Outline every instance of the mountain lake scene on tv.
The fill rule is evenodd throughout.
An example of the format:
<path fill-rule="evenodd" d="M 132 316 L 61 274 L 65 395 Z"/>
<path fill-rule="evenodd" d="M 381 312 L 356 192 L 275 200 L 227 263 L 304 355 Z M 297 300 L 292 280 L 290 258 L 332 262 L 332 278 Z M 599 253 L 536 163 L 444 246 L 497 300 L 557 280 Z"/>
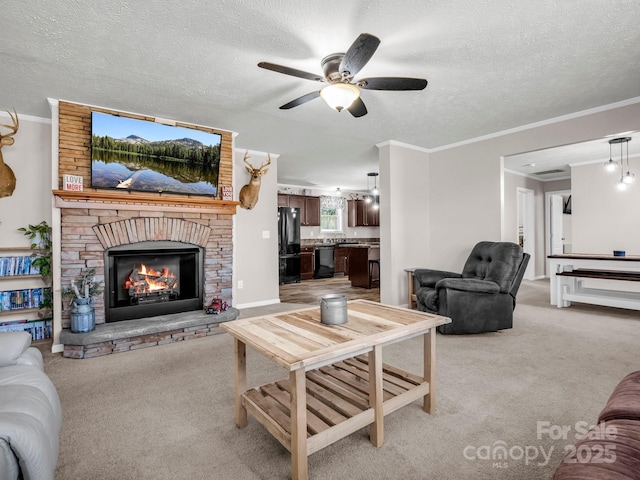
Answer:
<path fill-rule="evenodd" d="M 218 188 L 221 136 L 217 134 L 189 128 L 159 124 L 152 122 L 96 112 L 92 112 L 92 170 L 91 184 L 93 188 L 124 189 L 149 192 L 159 192 L 216 196 Z"/>

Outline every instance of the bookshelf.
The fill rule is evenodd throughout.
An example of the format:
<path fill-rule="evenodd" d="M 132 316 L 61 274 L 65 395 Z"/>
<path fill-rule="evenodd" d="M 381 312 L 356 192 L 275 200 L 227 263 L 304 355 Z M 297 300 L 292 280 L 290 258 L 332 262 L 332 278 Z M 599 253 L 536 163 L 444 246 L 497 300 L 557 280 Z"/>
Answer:
<path fill-rule="evenodd" d="M 28 247 L 0 247 L 0 332 L 7 331 L 28 331 L 32 336 L 32 343 L 44 343 L 51 342 L 52 330 L 52 319 L 41 317 L 45 310 L 38 308 L 45 296 L 50 294 L 51 288 L 46 286 L 38 270 L 31 265 L 31 261 L 38 256 L 38 249 L 32 249 Z"/>

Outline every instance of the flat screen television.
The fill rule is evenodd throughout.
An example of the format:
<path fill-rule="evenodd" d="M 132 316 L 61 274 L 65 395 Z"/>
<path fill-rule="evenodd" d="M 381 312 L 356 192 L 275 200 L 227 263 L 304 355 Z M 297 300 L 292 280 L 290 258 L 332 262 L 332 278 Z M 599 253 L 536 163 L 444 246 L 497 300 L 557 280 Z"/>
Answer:
<path fill-rule="evenodd" d="M 119 189 L 148 192 L 217 196 L 220 160 L 221 135 L 190 128 L 166 125 L 153 122 L 97 112 L 92 112 L 91 131 L 91 187 L 101 189 Z"/>

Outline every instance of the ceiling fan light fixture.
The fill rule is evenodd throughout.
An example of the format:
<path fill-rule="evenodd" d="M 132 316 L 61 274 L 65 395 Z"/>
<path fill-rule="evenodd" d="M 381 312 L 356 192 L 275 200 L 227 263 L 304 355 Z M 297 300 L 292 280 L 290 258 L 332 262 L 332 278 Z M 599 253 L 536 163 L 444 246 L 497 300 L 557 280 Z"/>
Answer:
<path fill-rule="evenodd" d="M 360 91 L 356 86 L 351 84 L 338 82 L 327 86 L 321 90 L 320 95 L 330 107 L 340 112 L 344 109 L 348 109 L 356 99 L 358 99 L 360 95 Z"/>

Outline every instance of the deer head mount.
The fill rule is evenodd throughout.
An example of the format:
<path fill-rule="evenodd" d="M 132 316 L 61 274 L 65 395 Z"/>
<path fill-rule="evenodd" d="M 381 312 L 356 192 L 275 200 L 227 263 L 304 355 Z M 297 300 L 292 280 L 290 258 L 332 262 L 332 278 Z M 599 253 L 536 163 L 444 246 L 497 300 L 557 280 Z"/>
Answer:
<path fill-rule="evenodd" d="M 0 131 L 0 197 L 7 197 L 12 195 L 15 189 L 16 183 L 16 178 L 14 173 L 10 167 L 4 163 L 4 160 L 2 154 L 2 147 L 11 145 L 15 142 L 13 136 L 17 133 L 19 126 L 18 116 L 14 108 L 14 115 L 7 111 L 12 121 L 13 125 L 0 124 L 0 127 L 4 127 L 10 129 L 10 132 L 3 135 Z"/>
<path fill-rule="evenodd" d="M 266 167 L 270 165 L 271 161 L 269 153 L 268 156 L 268 160 L 266 164 L 262 164 L 257 168 L 253 167 L 248 161 L 248 150 L 244 156 L 243 160 L 247 165 L 246 170 L 251 176 L 249 183 L 241 188 L 239 196 L 240 207 L 251 210 L 257 204 L 261 181 L 261 177 L 269 171 Z"/>

